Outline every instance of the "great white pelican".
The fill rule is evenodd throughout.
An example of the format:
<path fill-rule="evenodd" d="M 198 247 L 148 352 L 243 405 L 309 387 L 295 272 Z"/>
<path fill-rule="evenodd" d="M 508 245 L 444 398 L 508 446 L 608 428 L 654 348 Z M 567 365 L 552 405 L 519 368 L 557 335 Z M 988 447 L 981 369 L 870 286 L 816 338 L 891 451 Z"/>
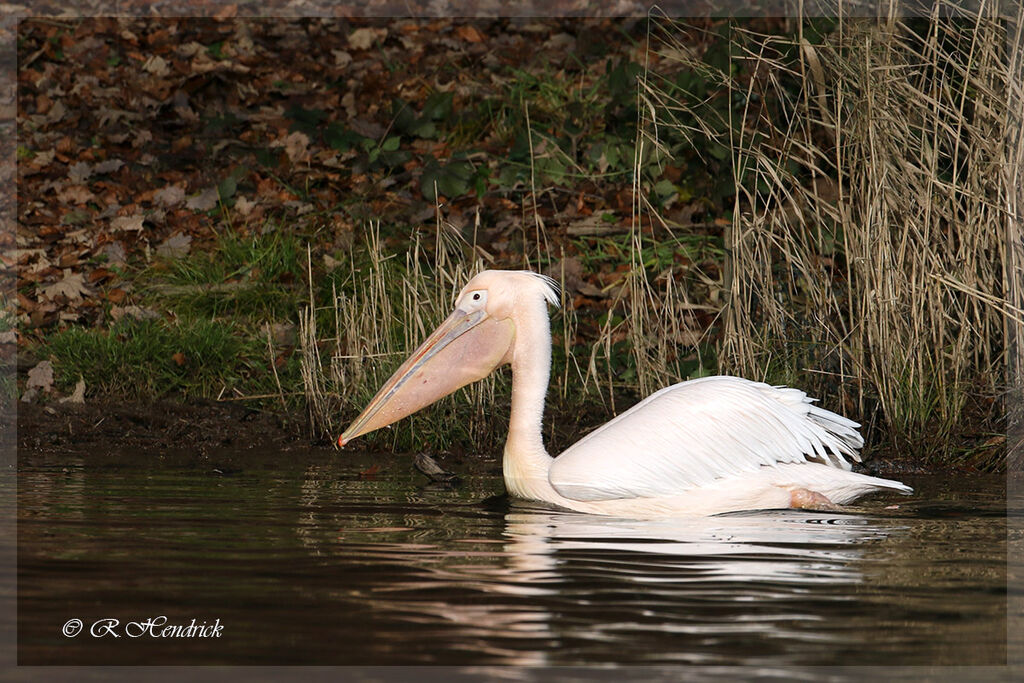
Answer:
<path fill-rule="evenodd" d="M 548 454 L 542 441 L 542 419 L 551 363 L 551 339 L 547 304 L 558 305 L 554 280 L 529 271 L 484 271 L 472 278 L 458 296 L 454 311 L 403 363 L 338 440 L 339 446 L 409 415 L 468 384 L 481 379 L 503 364 L 512 365 L 511 415 L 503 459 L 504 481 L 509 494 L 582 512 L 642 518 L 679 515 L 708 515 L 732 511 L 794 507 L 821 507 L 849 503 L 863 494 L 882 489 L 911 493 L 913 489 L 899 482 L 852 472 L 850 459 L 859 461 L 858 451 L 863 445 L 857 423 L 817 406 L 803 391 L 726 376 L 706 377 L 683 382 L 660 390 L 592 432 L 555 458 Z"/>

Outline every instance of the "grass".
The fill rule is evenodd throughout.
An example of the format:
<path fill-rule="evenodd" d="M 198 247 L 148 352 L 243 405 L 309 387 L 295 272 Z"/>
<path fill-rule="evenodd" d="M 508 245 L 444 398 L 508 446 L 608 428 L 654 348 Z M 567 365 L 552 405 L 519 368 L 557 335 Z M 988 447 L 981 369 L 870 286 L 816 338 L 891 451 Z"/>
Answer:
<path fill-rule="evenodd" d="M 238 399 L 247 396 L 264 397 L 265 401 L 282 400 L 283 384 L 294 385 L 298 380 L 298 360 L 285 349 L 268 347 L 269 325 L 293 325 L 299 301 L 305 297 L 303 260 L 300 237 L 269 223 L 260 234 L 243 234 L 226 228 L 211 248 L 182 258 L 158 259 L 147 267 L 123 275 L 140 290 L 141 318 L 128 313 L 105 329 L 70 327 L 47 336 L 44 347 L 54 362 L 58 387 L 66 390 L 80 378 L 84 379 L 90 395 L 112 395 L 137 400 L 176 395 L 185 400 L 198 397 Z"/>
<path fill-rule="evenodd" d="M 17 399 L 18 388 L 16 378 L 16 358 L 13 354 L 8 358 L 0 359 L 0 405 L 4 406 Z M 3 281 L 0 287 L 0 334 L 7 333 L 16 328 L 16 318 L 13 311 L 13 303 L 8 297 L 7 282 Z"/>
<path fill-rule="evenodd" d="M 266 385 L 267 361 L 265 345 L 242 339 L 234 325 L 214 320 L 195 320 L 184 323 L 170 323 L 164 320 L 145 320 L 123 319 L 108 330 L 100 332 L 72 327 L 49 338 L 48 348 L 57 368 L 61 369 L 59 382 L 66 388 L 81 376 L 88 387 L 132 399 L 158 397 L 174 392 L 181 394 L 184 398 L 221 395 L 239 384 L 252 385 L 253 380 Z"/>
<path fill-rule="evenodd" d="M 141 275 L 140 280 L 149 295 L 149 301 L 166 306 L 177 314 L 193 317 L 229 316 L 246 320 L 285 319 L 292 316 L 303 296 L 304 263 L 305 251 L 300 237 L 269 223 L 264 232 L 245 236 L 229 229 L 223 232 L 212 249 L 189 257 L 160 261 Z"/>

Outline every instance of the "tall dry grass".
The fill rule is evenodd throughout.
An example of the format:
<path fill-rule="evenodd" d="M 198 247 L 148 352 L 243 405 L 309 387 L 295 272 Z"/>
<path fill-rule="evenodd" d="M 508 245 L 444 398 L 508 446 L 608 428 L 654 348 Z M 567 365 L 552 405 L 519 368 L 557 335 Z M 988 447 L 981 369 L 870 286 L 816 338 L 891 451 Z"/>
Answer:
<path fill-rule="evenodd" d="M 474 245 L 466 242 L 457 228 L 438 220 L 433 234 L 414 233 L 410 250 L 402 255 L 385 250 L 378 223 L 368 225 L 365 255 L 350 255 L 343 293 L 335 286 L 328 301 L 318 302 L 311 280 L 309 292 L 310 305 L 300 312 L 300 364 L 309 422 L 314 436 L 333 440 L 364 407 L 389 376 L 451 311 L 456 296 L 469 279 L 486 267 Z M 410 417 L 366 438 L 377 445 L 401 451 L 427 447 L 442 451 L 456 446 L 495 451 L 505 440 L 510 399 L 510 375 L 500 371 L 440 401 L 437 407 Z M 551 273 L 561 284 L 561 308 L 551 316 L 557 361 L 552 375 L 550 397 L 559 407 L 572 407 L 598 389 L 596 378 L 588 378 L 573 356 L 571 346 L 576 337 L 577 319 L 566 299 L 564 270 Z M 562 434 L 552 425 L 548 438 L 558 444 Z"/>
<path fill-rule="evenodd" d="M 1020 295 L 1020 261 L 1011 260 L 1007 245 L 1021 245 L 1021 10 L 1007 22 L 995 2 L 981 2 L 970 15 L 946 0 L 936 0 L 930 18 L 902 18 L 897 11 L 878 20 L 840 18 L 834 30 L 813 42 L 804 34 L 805 20 L 792 37 L 760 34 L 743 25 L 732 26 L 730 72 L 712 72 L 684 39 L 687 28 L 666 20 L 659 22 L 660 48 L 670 69 L 698 69 L 720 85 L 718 91 L 743 106 L 728 108 L 730 121 L 707 121 L 708 111 L 679 101 L 654 78 L 643 91 L 656 126 L 677 128 L 700 144 L 710 135 L 730 148 L 737 193 L 727 244 L 731 257 L 724 274 L 728 299 L 719 361 L 725 370 L 813 387 L 838 407 L 883 425 L 904 444 L 946 444 L 974 398 L 1000 395 L 1007 342 L 1024 321 Z"/>
<path fill-rule="evenodd" d="M 456 232 L 438 222 L 431 255 L 424 252 L 423 237 L 417 232 L 406 255 L 385 252 L 378 223 L 368 227 L 366 258 L 348 259 L 347 294 L 334 288 L 330 301 L 319 306 L 314 303 L 300 313 L 301 369 L 309 419 L 314 435 L 335 439 L 349 421 L 365 406 L 390 374 L 448 313 L 458 291 L 472 275 L 484 268 L 480 260 L 467 255 Z M 485 400 L 493 400 L 497 379 L 491 379 L 463 389 L 471 399 L 448 407 L 465 413 L 461 423 L 470 437 L 480 438 L 490 425 Z M 432 431 L 428 422 L 413 419 L 392 430 L 391 442 L 394 447 L 410 447 L 424 429 L 431 433 L 419 438 L 437 438 L 442 446 L 455 436 L 444 430 Z M 310 302 L 317 301 L 310 281 Z M 325 318 L 333 327 L 323 330 Z"/>
<path fill-rule="evenodd" d="M 1008 188 L 1017 188 L 1007 196 L 1007 212 L 1010 218 L 1006 236 L 1007 259 L 1005 280 L 1007 284 L 1006 298 L 1016 310 L 1024 309 L 1024 200 L 1024 127 L 1018 119 L 1017 129 L 1008 129 L 1006 145 L 1008 162 L 1003 170 Z M 1007 435 L 1008 439 L 1007 460 L 1009 468 L 1018 473 L 1024 470 L 1024 327 L 1008 316 L 1006 332 L 1006 377 Z M 1024 11 L 1008 21 L 1009 85 L 1007 95 L 1008 109 L 1013 112 L 1024 112 L 1024 50 L 1020 49 L 1024 32 Z"/>

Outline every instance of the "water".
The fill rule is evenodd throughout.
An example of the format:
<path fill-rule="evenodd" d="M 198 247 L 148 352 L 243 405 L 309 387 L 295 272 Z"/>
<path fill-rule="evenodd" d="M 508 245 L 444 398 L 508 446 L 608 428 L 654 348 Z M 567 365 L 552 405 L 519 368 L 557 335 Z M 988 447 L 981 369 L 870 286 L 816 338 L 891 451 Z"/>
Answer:
<path fill-rule="evenodd" d="M 911 498 L 888 496 L 869 500 L 853 514 L 780 511 L 683 520 L 629 521 L 562 512 L 506 499 L 495 466 L 453 488 L 427 483 L 406 458 L 294 451 L 272 455 L 249 452 L 158 456 L 141 453 L 21 457 L 18 475 L 18 644 L 20 664 L 439 664 L 472 665 L 681 664 L 776 667 L 831 664 L 938 665 L 1002 665 L 1006 659 L 1006 505 L 1001 477 L 904 477 L 919 492 Z M 128 635 L 129 626 L 163 615 L 169 625 L 220 625 L 220 637 L 165 638 Z M 103 638 L 89 635 L 91 626 L 105 618 L 119 621 Z M 85 627 L 72 638 L 61 631 L 72 618 Z"/>

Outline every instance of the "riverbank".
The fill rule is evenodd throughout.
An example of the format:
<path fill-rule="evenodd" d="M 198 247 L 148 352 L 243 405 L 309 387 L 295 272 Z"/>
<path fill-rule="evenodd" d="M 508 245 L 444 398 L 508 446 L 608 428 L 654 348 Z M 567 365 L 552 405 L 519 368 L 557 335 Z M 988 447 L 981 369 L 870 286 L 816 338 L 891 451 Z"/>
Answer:
<path fill-rule="evenodd" d="M 134 453 L 141 459 L 158 458 L 167 453 L 191 452 L 200 459 L 231 452 L 237 466 L 243 466 L 247 451 L 257 458 L 268 452 L 278 453 L 320 451 L 345 457 L 347 452 L 337 450 L 331 440 L 310 438 L 306 415 L 296 412 L 283 412 L 269 408 L 256 409 L 239 404 L 207 401 L 185 404 L 169 401 L 128 404 L 100 400 L 83 404 L 19 404 L 17 412 L 17 450 L 19 459 L 64 454 L 72 458 Z M 856 470 L 883 477 L 945 471 L 944 467 L 927 467 L 909 453 L 868 448 L 862 454 L 864 462 L 855 466 Z M 442 467 L 456 475 L 500 473 L 501 448 L 491 451 L 468 451 L 461 449 L 430 454 Z M 544 423 L 562 422 L 558 440 L 570 444 L 595 427 L 597 423 L 568 424 L 563 416 L 548 416 Z M 381 458 L 407 458 L 410 470 L 416 467 L 408 455 L 370 447 Z M 961 471 L 966 474 L 985 471 L 967 464 Z"/>
<path fill-rule="evenodd" d="M 98 19 L 27 20 L 19 24 L 18 234 L 1 252 L 18 276 L 10 314 L 0 318 L 0 358 L 9 369 L 4 395 L 33 394 L 47 408 L 26 408 L 46 440 L 66 438 L 44 424 L 85 400 L 81 433 L 111 439 L 143 422 L 176 438 L 193 434 L 176 422 L 150 421 L 146 405 L 174 405 L 185 423 L 221 419 L 201 440 L 226 439 L 240 418 L 222 405 L 245 404 L 244 414 L 277 415 L 303 438 L 325 440 L 358 412 L 393 368 L 445 314 L 468 275 L 483 268 L 527 268 L 548 274 L 561 284 L 560 308 L 552 311 L 554 366 L 549 397 L 553 452 L 662 386 L 707 374 L 730 373 L 801 388 L 831 409 L 862 422 L 871 452 L 900 454 L 928 467 L 999 469 L 1005 322 L 1008 304 L 1003 206 L 1009 201 L 985 154 L 1013 122 L 990 83 L 1005 77 L 998 23 L 986 17 L 972 30 L 958 23 L 860 22 L 839 33 L 831 20 L 729 19 L 390 20 Z M 499 377 L 367 441 L 370 447 L 401 452 L 499 450 L 509 383 Z M 857 94 L 873 88 L 892 100 L 904 126 L 939 131 L 916 141 L 922 149 L 864 147 L 890 129 Z M 984 68 L 937 106 L 918 94 L 965 56 L 955 47 L 970 42 Z M 933 70 L 903 85 L 869 79 L 918 63 L 919 40 L 930 31 L 942 38 L 926 55 Z M 867 41 L 844 43 L 861 34 L 887 36 L 898 49 L 846 59 Z M 807 129 L 788 130 L 792 102 Z M 830 97 L 847 107 L 825 115 L 819 104 Z M 757 77 L 768 66 L 787 78 L 769 82 Z M 969 233 L 948 228 L 977 213 Z M 849 123 L 838 146 L 833 115 Z M 932 197 L 926 216 L 917 197 Z"/>

